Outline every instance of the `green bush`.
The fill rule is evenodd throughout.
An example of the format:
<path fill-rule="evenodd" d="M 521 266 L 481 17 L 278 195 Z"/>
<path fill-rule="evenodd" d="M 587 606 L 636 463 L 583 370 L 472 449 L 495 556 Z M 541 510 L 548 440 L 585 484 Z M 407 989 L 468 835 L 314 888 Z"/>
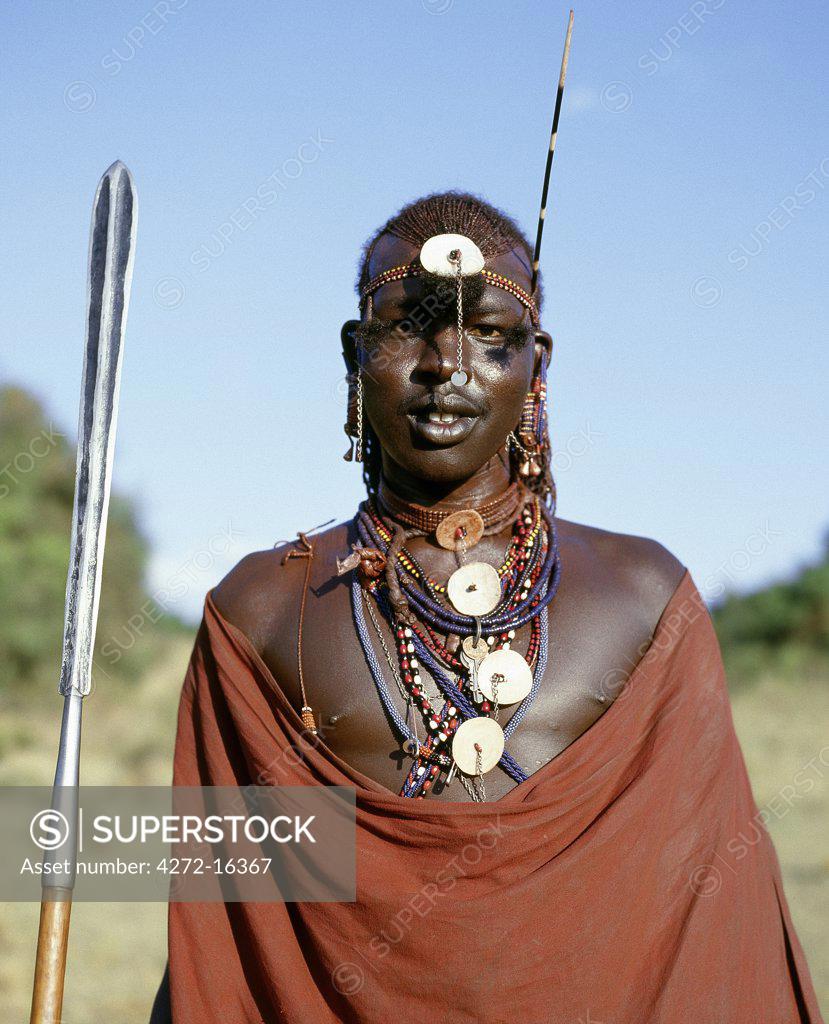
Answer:
<path fill-rule="evenodd" d="M 68 568 L 75 471 L 75 449 L 48 419 L 38 400 L 20 388 L 0 387 L 0 694 L 19 694 L 36 683 L 40 690 L 50 679 L 56 689 L 60 666 L 66 578 Z M 147 544 L 138 527 L 131 503 L 113 494 L 109 513 L 93 676 L 123 680 L 134 677 L 147 663 L 151 645 L 121 642 L 118 659 L 100 657 L 101 646 L 113 637 L 124 636 L 129 618 L 139 613 L 146 600 L 143 580 L 147 559 Z"/>
<path fill-rule="evenodd" d="M 730 680 L 735 686 L 756 680 L 761 674 L 775 673 L 788 678 L 816 674 L 826 679 L 829 666 L 829 544 L 817 565 L 804 568 L 790 581 L 776 584 L 748 595 L 730 595 L 712 613 Z"/>

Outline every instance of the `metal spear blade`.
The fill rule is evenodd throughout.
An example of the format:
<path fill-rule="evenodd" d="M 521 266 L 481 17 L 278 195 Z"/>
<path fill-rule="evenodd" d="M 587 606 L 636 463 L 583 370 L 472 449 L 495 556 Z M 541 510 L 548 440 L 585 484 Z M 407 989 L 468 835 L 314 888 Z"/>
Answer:
<path fill-rule="evenodd" d="M 89 253 L 87 324 L 79 418 L 76 479 L 69 569 L 67 581 L 62 663 L 59 690 L 64 696 L 89 694 L 91 687 L 91 668 L 98 610 L 117 418 L 123 336 L 130 294 L 137 223 L 137 196 L 130 171 L 118 160 L 107 169 L 98 185 L 93 206 Z"/>

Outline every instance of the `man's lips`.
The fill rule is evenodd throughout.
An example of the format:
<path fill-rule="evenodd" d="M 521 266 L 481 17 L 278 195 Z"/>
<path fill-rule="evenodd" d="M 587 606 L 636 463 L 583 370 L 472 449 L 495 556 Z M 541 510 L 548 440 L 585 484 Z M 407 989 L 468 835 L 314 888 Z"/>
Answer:
<path fill-rule="evenodd" d="M 435 445 L 448 445 L 455 444 L 467 437 L 473 428 L 477 420 L 477 415 L 462 415 L 452 412 L 441 412 L 432 407 L 419 410 L 407 414 L 407 418 L 416 434 Z"/>

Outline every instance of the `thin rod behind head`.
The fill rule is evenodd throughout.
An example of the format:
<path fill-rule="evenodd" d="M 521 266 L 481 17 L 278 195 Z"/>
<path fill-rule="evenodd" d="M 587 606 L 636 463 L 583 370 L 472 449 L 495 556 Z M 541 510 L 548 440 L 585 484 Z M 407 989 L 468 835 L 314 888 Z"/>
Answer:
<path fill-rule="evenodd" d="M 535 292 L 538 275 L 542 237 L 545 219 L 550 178 L 554 154 L 568 63 L 574 17 L 574 13 L 571 9 L 569 16 L 557 92 L 544 177 L 538 225 L 532 265 L 532 280 L 531 295 Z"/>

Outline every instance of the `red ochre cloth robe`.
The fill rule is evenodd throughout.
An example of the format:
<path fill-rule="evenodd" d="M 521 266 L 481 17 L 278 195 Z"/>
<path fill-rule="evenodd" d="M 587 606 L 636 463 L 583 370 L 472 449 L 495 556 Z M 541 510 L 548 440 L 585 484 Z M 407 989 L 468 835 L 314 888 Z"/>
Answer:
<path fill-rule="evenodd" d="M 279 785 L 346 785 L 356 787 L 357 901 L 321 903 L 172 903 L 169 908 L 170 987 L 173 1024 L 257 1022 L 380 1024 L 447 1022 L 456 1024 L 823 1024 L 804 955 L 791 922 L 776 856 L 755 804 L 733 726 L 718 643 L 702 599 L 687 571 L 659 622 L 650 646 L 616 700 L 584 734 L 529 778 L 492 803 L 404 799 L 347 764 L 323 744 L 311 745 L 302 737 L 302 721 L 245 635 L 221 617 L 209 596 L 183 687 L 174 760 L 175 785 L 271 785 L 268 766 L 279 760 Z"/>

